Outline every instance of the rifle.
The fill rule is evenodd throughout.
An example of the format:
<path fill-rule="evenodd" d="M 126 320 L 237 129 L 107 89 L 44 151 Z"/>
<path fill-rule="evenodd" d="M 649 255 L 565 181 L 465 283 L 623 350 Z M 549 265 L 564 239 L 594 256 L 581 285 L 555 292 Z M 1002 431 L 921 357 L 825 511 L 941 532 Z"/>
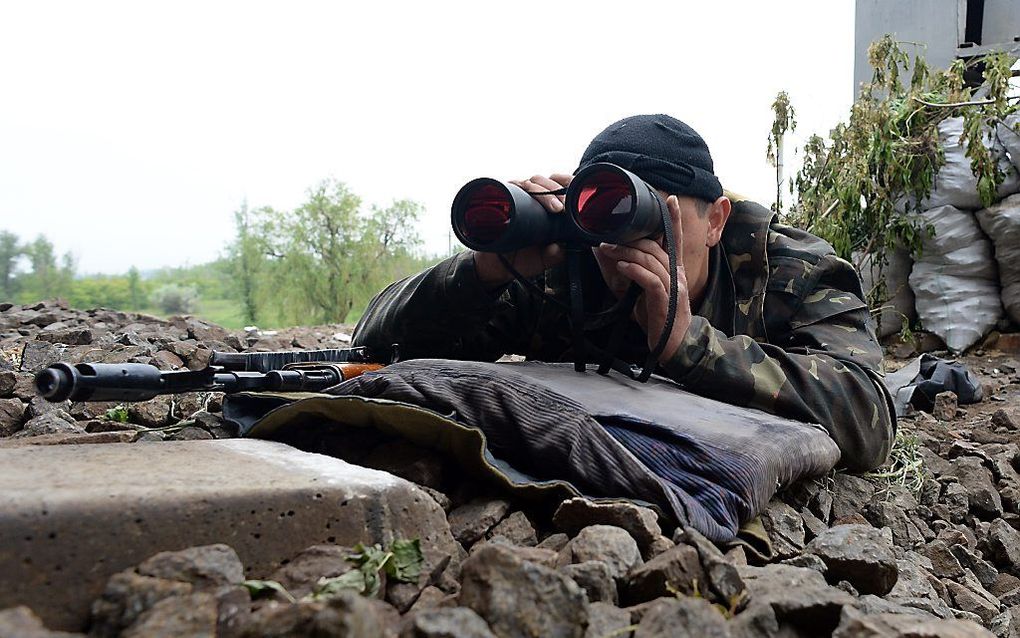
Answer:
<path fill-rule="evenodd" d="M 93 363 L 57 363 L 39 372 L 34 379 L 37 390 L 47 401 L 144 401 L 160 395 L 197 391 L 217 391 L 227 393 L 247 391 L 319 391 L 365 372 L 384 367 L 365 347 L 354 348 L 298 351 L 240 353 L 213 352 L 208 367 L 201 370 L 163 371 L 152 365 L 136 363 L 111 364 Z M 394 346 L 393 361 L 398 356 Z"/>

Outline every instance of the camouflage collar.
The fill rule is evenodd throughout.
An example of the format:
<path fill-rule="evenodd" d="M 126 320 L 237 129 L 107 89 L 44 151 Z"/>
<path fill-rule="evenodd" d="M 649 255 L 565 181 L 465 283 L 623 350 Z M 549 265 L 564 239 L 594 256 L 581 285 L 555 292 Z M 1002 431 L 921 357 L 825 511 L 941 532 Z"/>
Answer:
<path fill-rule="evenodd" d="M 727 263 L 733 284 L 732 326 L 735 334 L 745 334 L 757 339 L 767 339 L 763 316 L 765 293 L 769 270 L 766 249 L 770 224 L 777 219 L 773 212 L 754 202 L 739 199 L 735 201 L 721 241 L 722 253 Z"/>

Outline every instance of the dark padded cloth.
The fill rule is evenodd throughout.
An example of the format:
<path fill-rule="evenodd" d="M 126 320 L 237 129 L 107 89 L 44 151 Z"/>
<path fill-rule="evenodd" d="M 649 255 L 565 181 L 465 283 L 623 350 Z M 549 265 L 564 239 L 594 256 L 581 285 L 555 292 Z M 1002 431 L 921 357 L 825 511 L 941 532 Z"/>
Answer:
<path fill-rule="evenodd" d="M 894 373 L 886 375 L 885 382 L 894 399 L 897 416 L 905 416 L 908 404 L 920 410 L 931 411 L 934 406 L 935 397 L 939 392 L 952 391 L 957 395 L 959 405 L 980 402 L 983 398 L 983 390 L 981 384 L 965 365 L 955 360 L 945 360 L 925 352 L 909 364 Z"/>
<path fill-rule="evenodd" d="M 650 185 L 671 194 L 686 195 L 712 202 L 723 194 L 721 183 L 714 173 L 714 164 L 707 145 L 702 137 L 687 124 L 666 114 L 632 116 L 614 123 L 596 136 L 585 151 L 576 172 L 589 165 L 600 162 L 612 163 L 633 172 Z"/>
<path fill-rule="evenodd" d="M 755 517 L 779 488 L 803 477 L 822 475 L 836 465 L 840 451 L 822 428 L 707 399 L 683 391 L 674 382 L 654 377 L 645 385 L 622 376 L 575 372 L 570 364 L 518 363 L 491 363 L 420 359 L 398 363 L 340 384 L 327 393 L 387 399 L 428 408 L 485 433 L 490 454 L 539 480 L 565 479 L 592 496 L 623 497 L 651 502 L 676 521 L 691 525 L 716 542 L 733 539 L 741 524 Z"/>

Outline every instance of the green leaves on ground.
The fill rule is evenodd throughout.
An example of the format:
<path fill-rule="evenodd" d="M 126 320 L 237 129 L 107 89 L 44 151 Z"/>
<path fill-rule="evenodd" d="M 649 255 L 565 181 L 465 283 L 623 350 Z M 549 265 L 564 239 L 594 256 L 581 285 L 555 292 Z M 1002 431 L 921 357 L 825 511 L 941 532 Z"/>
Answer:
<path fill-rule="evenodd" d="M 269 580 L 246 580 L 241 584 L 246 588 L 253 599 L 271 595 L 278 593 L 290 602 L 296 602 L 295 598 L 277 581 Z"/>
<path fill-rule="evenodd" d="M 411 540 L 394 540 L 388 551 L 384 551 L 380 545 L 365 546 L 359 543 L 354 549 L 356 553 L 347 558 L 356 568 L 337 577 L 320 579 L 310 597 L 314 600 L 324 599 L 344 591 L 352 591 L 371 597 L 377 596 L 384 582 L 384 578 L 390 578 L 398 582 L 418 583 L 424 561 L 419 539 Z"/>
<path fill-rule="evenodd" d="M 107 410 L 105 415 L 108 420 L 120 423 L 127 423 L 129 419 L 129 414 L 127 408 L 121 404 Z"/>

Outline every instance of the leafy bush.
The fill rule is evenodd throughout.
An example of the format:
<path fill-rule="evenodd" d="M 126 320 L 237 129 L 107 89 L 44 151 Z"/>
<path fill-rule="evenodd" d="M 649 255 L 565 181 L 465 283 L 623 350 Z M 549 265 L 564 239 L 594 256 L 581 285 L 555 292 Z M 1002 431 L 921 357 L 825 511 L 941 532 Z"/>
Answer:
<path fill-rule="evenodd" d="M 198 298 L 198 292 L 195 286 L 170 283 L 159 287 L 151 294 L 151 302 L 166 314 L 185 314 L 193 312 Z"/>

